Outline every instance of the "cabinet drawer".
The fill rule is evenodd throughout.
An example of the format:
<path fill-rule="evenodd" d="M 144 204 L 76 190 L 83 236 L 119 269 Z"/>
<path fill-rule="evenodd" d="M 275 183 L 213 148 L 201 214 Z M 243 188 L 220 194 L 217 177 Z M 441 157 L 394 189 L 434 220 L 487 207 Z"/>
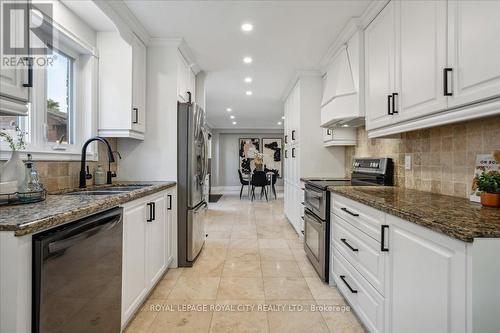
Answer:
<path fill-rule="evenodd" d="M 332 194 L 332 201 L 331 205 L 333 213 L 367 234 L 371 237 L 379 241 L 381 238 L 381 226 L 385 221 L 385 214 L 381 211 L 375 209 L 336 194 Z"/>
<path fill-rule="evenodd" d="M 333 277 L 338 289 L 348 301 L 358 316 L 370 332 L 384 332 L 384 306 L 385 300 L 356 270 L 335 248 L 333 254 Z"/>
<path fill-rule="evenodd" d="M 349 224 L 339 217 L 334 215 L 333 220 L 331 240 L 334 242 L 334 247 L 348 260 L 351 265 L 355 267 L 368 282 L 381 294 L 385 295 L 384 290 L 385 280 L 384 276 L 385 268 L 386 253 L 380 250 L 380 243 Z"/>

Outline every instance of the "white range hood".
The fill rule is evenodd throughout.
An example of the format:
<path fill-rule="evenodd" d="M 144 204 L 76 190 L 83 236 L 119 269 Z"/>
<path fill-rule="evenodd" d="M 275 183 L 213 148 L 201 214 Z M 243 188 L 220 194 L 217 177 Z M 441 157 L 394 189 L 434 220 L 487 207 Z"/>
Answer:
<path fill-rule="evenodd" d="M 362 86 L 364 72 L 363 41 L 363 34 L 362 30 L 357 30 L 355 34 L 336 52 L 327 68 L 324 78 L 323 95 L 321 106 L 321 126 L 327 128 L 339 127 L 343 125 L 353 127 L 364 125 L 364 93 Z"/>

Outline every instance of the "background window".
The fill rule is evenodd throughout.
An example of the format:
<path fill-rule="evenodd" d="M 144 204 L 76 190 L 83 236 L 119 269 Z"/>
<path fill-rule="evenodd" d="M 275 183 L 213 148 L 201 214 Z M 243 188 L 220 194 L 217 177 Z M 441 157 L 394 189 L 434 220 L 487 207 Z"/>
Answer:
<path fill-rule="evenodd" d="M 56 49 L 52 49 L 53 53 L 53 62 L 52 66 L 47 67 L 46 79 L 47 91 L 46 101 L 47 137 L 47 142 L 59 142 L 63 144 L 74 144 L 74 114 L 73 91 L 73 71 L 74 59 Z"/>

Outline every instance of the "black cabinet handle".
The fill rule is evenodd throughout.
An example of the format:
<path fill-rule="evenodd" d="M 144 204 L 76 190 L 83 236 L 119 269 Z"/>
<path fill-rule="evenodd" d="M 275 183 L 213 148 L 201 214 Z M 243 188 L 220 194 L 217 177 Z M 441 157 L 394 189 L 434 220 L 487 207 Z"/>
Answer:
<path fill-rule="evenodd" d="M 135 120 L 133 120 L 133 123 L 136 124 L 138 123 L 138 108 L 133 108 L 133 112 L 135 113 Z"/>
<path fill-rule="evenodd" d="M 147 205 L 149 208 L 149 219 L 148 217 L 147 222 L 152 222 L 154 220 L 153 213 L 153 204 L 155 203 L 151 202 L 149 203 L 147 203 Z"/>
<path fill-rule="evenodd" d="M 398 112 L 397 107 L 396 109 L 397 103 L 396 98 L 398 95 L 398 93 L 393 93 L 392 96 L 392 112 L 393 114 L 397 114 Z"/>
<path fill-rule="evenodd" d="M 448 83 L 448 73 L 452 72 L 454 70 L 451 68 L 444 68 L 443 71 L 443 90 L 444 96 L 453 96 L 453 92 L 449 92 L 448 89 L 449 84 Z"/>
<path fill-rule="evenodd" d="M 285 144 L 289 143 L 288 142 L 288 135 L 285 135 Z"/>
<path fill-rule="evenodd" d="M 292 130 L 292 134 L 291 132 L 292 136 L 292 140 L 295 140 L 295 130 Z"/>
<path fill-rule="evenodd" d="M 357 293 L 358 291 L 352 288 L 345 279 L 345 276 L 343 275 L 338 276 L 340 277 L 340 278 L 349 289 L 351 292 L 352 293 Z"/>
<path fill-rule="evenodd" d="M 285 158 L 288 158 L 288 150 L 285 150 Z"/>
<path fill-rule="evenodd" d="M 332 133 L 331 134 L 331 129 L 327 129 L 327 135 L 331 135 Z"/>
<path fill-rule="evenodd" d="M 341 207 L 341 210 L 353 216 L 358 217 L 359 217 L 359 214 L 357 213 L 352 212 L 347 209 L 348 208 L 343 207 L 342 209 Z"/>
<path fill-rule="evenodd" d="M 295 158 L 295 148 L 292 148 L 292 158 Z"/>
<path fill-rule="evenodd" d="M 172 195 L 168 195 L 168 199 L 169 203 L 167 210 L 172 210 Z"/>
<path fill-rule="evenodd" d="M 155 202 L 152 203 L 153 211 L 153 221 L 156 220 L 156 207 Z"/>
<path fill-rule="evenodd" d="M 392 96 L 393 95 L 388 95 L 387 98 L 388 98 L 387 101 L 388 115 L 393 115 L 392 108 L 391 110 L 392 102 L 391 104 Z"/>
<path fill-rule="evenodd" d="M 358 249 L 356 248 L 354 248 L 347 242 L 345 238 L 342 238 L 341 241 L 350 249 L 355 252 L 358 252 Z"/>
<path fill-rule="evenodd" d="M 26 60 L 28 63 L 28 83 L 24 83 L 23 86 L 24 87 L 33 87 L 33 67 L 31 59 L 29 57 L 25 57 L 24 60 Z"/>
<path fill-rule="evenodd" d="M 381 251 L 384 252 L 389 252 L 389 248 L 386 248 L 385 245 L 385 229 L 388 229 L 389 227 L 389 225 L 381 225 Z"/>

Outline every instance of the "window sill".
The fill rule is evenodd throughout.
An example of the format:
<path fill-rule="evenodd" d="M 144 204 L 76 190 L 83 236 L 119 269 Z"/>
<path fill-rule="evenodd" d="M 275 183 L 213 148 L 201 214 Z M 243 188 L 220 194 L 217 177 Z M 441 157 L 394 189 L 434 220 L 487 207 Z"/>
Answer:
<path fill-rule="evenodd" d="M 54 150 L 46 151 L 33 149 L 31 150 L 25 150 L 21 151 L 21 157 L 23 160 L 27 159 L 27 154 L 30 153 L 33 160 L 54 161 L 81 161 L 81 152 L 69 151 Z M 5 161 L 10 159 L 11 154 L 11 150 L 0 150 L 0 161 Z M 97 161 L 97 153 L 89 152 L 86 156 L 86 161 Z"/>

